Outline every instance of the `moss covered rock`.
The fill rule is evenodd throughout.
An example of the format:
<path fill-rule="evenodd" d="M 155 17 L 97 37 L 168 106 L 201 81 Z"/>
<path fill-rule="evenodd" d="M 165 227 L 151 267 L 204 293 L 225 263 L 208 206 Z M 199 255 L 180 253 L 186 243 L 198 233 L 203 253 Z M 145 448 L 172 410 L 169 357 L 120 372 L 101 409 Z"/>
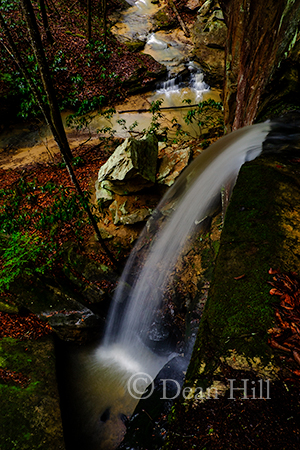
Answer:
<path fill-rule="evenodd" d="M 36 341 L 21 341 L 11 338 L 1 338 L 0 343 L 0 364 L 1 374 L 5 373 L 9 376 L 0 379 L 0 396 L 1 400 L 0 421 L 0 450 L 10 450 L 14 449 L 31 450 L 39 449 L 52 450 L 61 450 L 65 449 L 62 427 L 58 392 L 56 382 L 54 349 L 53 342 L 51 337 L 44 338 Z"/>
<path fill-rule="evenodd" d="M 283 412 L 283 405 L 279 398 L 284 398 L 284 404 L 297 405 L 299 392 L 292 381 L 287 385 L 292 370 L 298 368 L 294 361 L 285 359 L 285 354 L 269 346 L 269 332 L 276 322 L 274 305 L 278 298 L 270 295 L 268 281 L 272 281 L 272 276 L 268 272 L 271 267 L 283 272 L 300 271 L 300 188 L 297 159 L 290 157 L 284 159 L 279 156 L 262 156 L 254 161 L 245 164 L 241 169 L 226 216 L 211 286 L 185 381 L 185 394 L 173 409 L 171 416 L 171 430 L 166 449 L 193 448 L 192 444 L 198 442 L 194 448 L 202 448 L 197 439 L 202 439 L 211 448 L 227 448 L 228 442 L 235 448 L 249 448 L 249 442 L 240 445 L 247 427 L 255 427 L 256 435 L 250 435 L 254 442 L 253 447 L 261 447 L 261 435 L 268 432 L 268 440 L 272 439 L 272 433 L 277 433 L 276 443 L 282 436 L 293 446 L 299 437 L 299 429 L 290 434 L 290 424 L 283 418 L 294 414 L 296 424 L 299 416 L 299 408 L 292 413 L 288 406 Z M 233 425 L 229 416 L 238 412 L 238 417 Z M 239 422 L 244 424 L 244 429 L 235 431 Z M 249 400 L 249 396 L 257 395 L 254 403 Z M 273 432 L 271 428 L 275 421 L 279 424 Z M 222 432 L 220 425 L 226 423 Z M 232 392 L 232 386 L 238 389 Z M 216 435 L 215 428 L 219 430 Z"/>
<path fill-rule="evenodd" d="M 269 267 L 278 268 L 283 271 L 300 271 L 300 233 L 299 229 L 300 217 L 300 187 L 297 174 L 297 167 L 291 163 L 283 162 L 277 157 L 262 157 L 252 162 L 245 164 L 241 170 L 227 213 L 212 284 L 207 305 L 199 330 L 197 341 L 187 377 L 190 383 L 195 380 L 203 363 L 212 367 L 213 363 L 218 365 L 220 357 L 230 356 L 233 349 L 247 358 L 260 358 L 268 364 L 273 356 L 273 352 L 268 344 L 268 330 L 274 323 L 274 298 L 269 295 L 270 287 L 267 282 L 273 279 L 268 273 Z"/>

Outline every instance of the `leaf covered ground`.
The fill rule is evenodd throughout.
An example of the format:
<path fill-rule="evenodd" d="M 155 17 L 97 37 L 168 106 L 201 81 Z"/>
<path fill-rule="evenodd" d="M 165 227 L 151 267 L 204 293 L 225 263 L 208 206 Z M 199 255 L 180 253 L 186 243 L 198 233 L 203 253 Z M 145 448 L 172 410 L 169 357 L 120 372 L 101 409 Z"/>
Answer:
<path fill-rule="evenodd" d="M 161 65 L 148 55 L 129 51 L 125 44 L 119 42 L 109 31 L 110 22 L 108 22 L 108 31 L 106 41 L 104 37 L 102 16 L 98 2 L 92 0 L 92 36 L 89 42 L 87 38 L 86 3 L 81 1 L 69 2 L 62 0 L 58 2 L 46 2 L 50 30 L 54 40 L 53 44 L 48 43 L 37 2 L 33 2 L 44 48 L 61 108 L 71 108 L 85 112 L 92 110 L 106 104 L 112 104 L 125 98 L 128 92 L 128 83 L 132 77 L 136 77 L 141 88 L 156 80 L 156 75 L 161 69 Z M 20 72 L 8 50 L 9 46 L 3 32 L 0 27 L 0 37 L 4 45 L 0 46 L 0 64 L 3 69 L 0 74 L 0 96 L 9 99 L 14 99 L 14 107 L 19 109 L 19 115 L 26 117 L 38 112 L 28 86 L 24 82 Z M 1 6 L 1 11 L 11 34 L 31 77 L 35 80 L 35 84 L 40 85 L 40 79 L 37 66 L 31 50 L 30 41 L 21 11 L 19 1 L 5 1 Z M 118 0 L 108 0 L 108 15 L 112 12 L 127 5 Z"/>

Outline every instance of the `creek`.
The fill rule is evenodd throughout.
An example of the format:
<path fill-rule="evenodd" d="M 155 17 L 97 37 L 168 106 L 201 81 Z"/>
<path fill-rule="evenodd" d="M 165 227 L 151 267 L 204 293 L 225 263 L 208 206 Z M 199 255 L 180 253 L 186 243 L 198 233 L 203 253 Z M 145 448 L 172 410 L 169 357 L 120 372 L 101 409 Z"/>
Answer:
<path fill-rule="evenodd" d="M 163 100 L 162 107 L 171 109 L 161 111 L 160 126 L 168 129 L 169 138 L 176 138 L 178 127 L 190 137 L 194 138 L 199 136 L 200 132 L 198 125 L 194 124 L 187 125 L 184 119 L 189 108 L 173 109 L 175 107 L 189 106 L 184 101 L 190 100 L 192 105 L 211 98 L 216 101 L 220 101 L 220 90 L 210 88 L 205 82 L 205 76 L 197 62 L 192 60 L 192 41 L 185 36 L 182 30 L 178 29 L 154 32 L 150 17 L 161 8 L 147 0 L 138 0 L 135 4 L 117 16 L 119 20 L 112 28 L 112 32 L 121 39 L 129 41 L 134 40 L 144 41 L 145 45 L 143 52 L 147 53 L 166 66 L 168 70 L 167 79 L 158 83 L 155 91 L 131 96 L 123 103 L 115 106 L 116 112 L 109 120 L 96 112 L 92 114 L 94 118 L 87 127 L 79 131 L 66 125 L 68 117 L 73 111 L 63 111 L 62 116 L 71 149 L 90 139 L 91 144 L 99 140 L 99 129 L 102 136 L 104 128 L 113 131 L 115 136 L 125 138 L 131 134 L 127 131 L 137 122 L 135 130 L 137 135 L 149 127 L 153 116 L 149 111 L 150 104 L 158 100 Z M 44 123 L 14 125 L 3 131 L 0 136 L 1 166 L 6 169 L 22 166 L 37 161 L 50 161 L 53 155 L 59 151 L 48 127 Z"/>

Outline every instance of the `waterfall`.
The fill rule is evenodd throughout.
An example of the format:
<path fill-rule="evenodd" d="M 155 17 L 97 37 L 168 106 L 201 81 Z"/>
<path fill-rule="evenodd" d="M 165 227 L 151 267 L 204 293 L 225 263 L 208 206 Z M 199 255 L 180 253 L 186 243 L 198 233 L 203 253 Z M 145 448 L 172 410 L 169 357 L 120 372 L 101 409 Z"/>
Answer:
<path fill-rule="evenodd" d="M 210 92 L 210 87 L 204 80 L 205 75 L 201 68 L 193 61 L 189 61 L 187 65 L 189 76 L 186 82 L 183 81 L 183 78 L 181 74 L 175 76 L 169 73 L 167 80 L 160 83 L 157 90 L 157 94 L 164 95 L 168 98 L 169 97 L 174 94 L 180 94 L 183 87 L 189 87 L 190 91 L 194 93 L 194 102 L 198 102 L 202 101 L 204 93 Z M 154 35 L 152 35 L 148 42 L 156 42 L 160 43 Z"/>
<path fill-rule="evenodd" d="M 189 355 L 183 358 L 175 353 L 175 349 L 166 340 L 166 346 L 157 348 L 153 343 L 159 338 L 163 343 L 165 338 L 164 324 L 158 320 L 157 312 L 163 303 L 166 285 L 173 280 L 173 270 L 180 255 L 189 241 L 190 235 L 198 229 L 205 217 L 213 213 L 220 198 L 220 192 L 223 186 L 233 185 L 242 164 L 260 155 L 262 150 L 276 152 L 276 142 L 284 142 L 290 151 L 297 150 L 300 136 L 298 123 L 293 127 L 289 118 L 281 124 L 270 122 L 243 128 L 221 138 L 198 156 L 186 169 L 163 198 L 145 227 L 126 265 L 116 290 L 108 320 L 103 342 L 90 350 L 82 349 L 74 358 L 72 371 L 76 390 L 71 410 L 80 411 L 80 415 L 72 417 L 72 422 L 75 448 L 83 448 L 83 444 L 76 447 L 78 441 L 83 435 L 85 448 L 101 450 L 114 450 L 122 440 L 125 432 L 124 418 L 131 417 L 140 398 L 147 389 L 151 392 L 153 379 L 170 365 L 176 373 L 186 371 Z M 87 435 L 90 442 L 86 443 Z"/>
<path fill-rule="evenodd" d="M 159 204 L 152 218 L 144 230 L 125 268 L 114 297 L 113 304 L 109 317 L 103 344 L 103 348 L 114 346 L 122 348 L 134 358 L 144 354 L 147 335 L 152 325 L 155 312 L 160 306 L 163 300 L 164 290 L 170 279 L 170 275 L 178 257 L 192 231 L 210 212 L 219 198 L 222 187 L 234 183 L 238 172 L 242 164 L 247 160 L 251 160 L 260 154 L 262 149 L 262 143 L 271 128 L 270 122 L 243 128 L 222 138 L 197 157 L 176 182 Z M 144 253 L 143 261 L 139 261 L 139 249 L 144 246 L 144 240 L 152 243 Z M 164 222 L 159 224 L 159 230 L 156 234 L 151 229 L 156 230 L 155 217 L 164 217 Z M 133 270 L 141 266 L 130 288 L 130 275 Z"/>

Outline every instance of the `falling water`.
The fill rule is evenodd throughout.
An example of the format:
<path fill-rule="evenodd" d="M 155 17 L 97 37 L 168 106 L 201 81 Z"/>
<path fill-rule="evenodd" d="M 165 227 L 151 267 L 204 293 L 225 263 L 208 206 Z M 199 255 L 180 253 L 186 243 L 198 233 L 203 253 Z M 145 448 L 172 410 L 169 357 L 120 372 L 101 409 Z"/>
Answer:
<path fill-rule="evenodd" d="M 251 160 L 260 154 L 263 142 L 271 127 L 270 123 L 264 123 L 239 130 L 220 139 L 198 157 L 181 176 L 163 199 L 155 212 L 153 219 L 145 229 L 125 268 L 114 299 L 114 304 L 109 319 L 103 344 L 105 349 L 112 344 L 122 347 L 134 356 L 143 353 L 144 341 L 151 326 L 155 312 L 162 303 L 165 288 L 178 257 L 194 227 L 202 221 L 211 211 L 220 197 L 222 187 L 232 185 L 242 164 L 247 160 Z M 139 250 L 145 239 L 152 242 L 145 254 L 143 264 L 139 259 Z M 128 287 L 131 272 L 138 265 L 142 266 L 135 279 L 131 288 Z M 166 217 L 155 235 L 150 229 L 156 230 L 154 223 L 156 217 Z"/>
<path fill-rule="evenodd" d="M 201 224 L 207 216 L 213 213 L 220 198 L 220 192 L 224 186 L 234 185 L 241 164 L 256 157 L 261 153 L 264 142 L 264 149 L 274 150 L 274 141 L 286 142 L 295 138 L 298 147 L 299 131 L 288 130 L 289 125 L 284 125 L 286 133 L 277 133 L 277 125 L 270 122 L 243 128 L 220 139 L 200 154 L 178 179 L 159 204 L 145 228 L 128 261 L 117 288 L 108 320 L 105 335 L 102 343 L 88 351 L 84 349 L 75 356 L 72 371 L 76 388 L 76 396 L 72 395 L 74 404 L 70 410 L 80 410 L 82 416 L 70 418 L 74 439 L 70 448 L 87 448 L 88 450 L 115 449 L 122 439 L 126 429 L 122 418 L 131 416 L 141 396 L 167 362 L 176 355 L 175 350 L 166 339 L 166 345 L 158 348 L 152 345 L 159 338 L 163 343 L 166 336 L 164 325 L 157 320 L 157 313 L 164 300 L 164 292 L 167 285 L 172 279 L 174 267 L 190 236 Z M 177 356 L 173 367 L 178 371 Z M 134 397 L 130 389 L 133 385 L 135 388 Z M 80 436 L 84 437 L 84 443 L 80 443 Z M 133 378 L 135 385 L 130 384 Z"/>
<path fill-rule="evenodd" d="M 164 291 L 171 278 L 172 271 L 181 252 L 191 233 L 212 210 L 219 199 L 222 187 L 234 183 L 238 172 L 243 163 L 256 157 L 261 153 L 263 141 L 271 128 L 270 124 L 264 123 L 239 130 L 222 138 L 201 154 L 185 171 L 162 200 L 144 230 L 128 261 L 115 294 L 103 342 L 100 346 L 76 358 L 77 367 L 75 371 L 80 380 L 75 384 L 80 387 L 79 404 L 86 421 L 83 431 L 97 441 L 97 445 L 89 448 L 106 449 L 114 449 L 121 440 L 125 431 L 121 417 L 131 416 L 142 394 L 169 360 L 175 356 L 174 348 L 166 346 L 158 352 L 152 346 L 152 340 L 160 339 L 164 340 L 164 326 L 156 320 L 156 313 L 164 299 Z M 136 377 L 135 391 L 138 395 L 132 396 L 129 383 Z M 135 279 L 131 281 L 133 271 Z"/>

